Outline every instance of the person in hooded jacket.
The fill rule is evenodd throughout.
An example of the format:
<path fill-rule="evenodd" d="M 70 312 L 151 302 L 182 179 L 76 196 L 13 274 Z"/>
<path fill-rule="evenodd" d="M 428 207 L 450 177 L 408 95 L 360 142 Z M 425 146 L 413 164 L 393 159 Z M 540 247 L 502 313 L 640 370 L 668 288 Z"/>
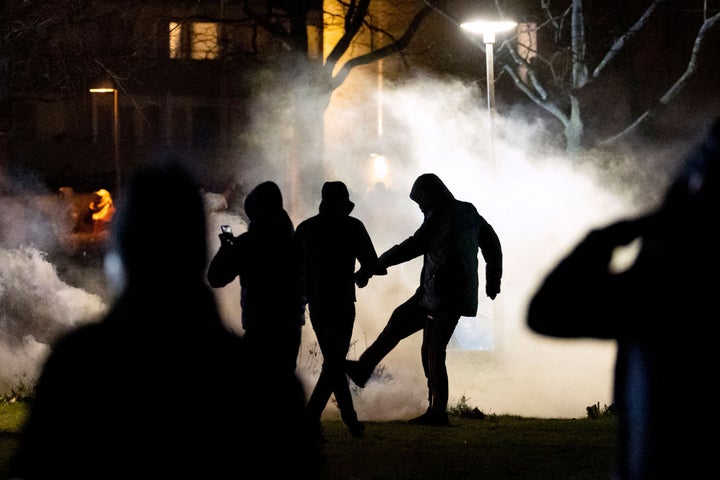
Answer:
<path fill-rule="evenodd" d="M 246 197 L 244 207 L 249 222 L 247 231 L 237 236 L 229 232 L 219 234 L 221 246 L 210 262 L 207 274 L 209 284 L 215 288 L 222 288 L 238 277 L 241 285 L 241 318 L 245 339 L 259 361 L 257 365 L 269 372 L 294 372 L 301 342 L 302 327 L 305 322 L 305 301 L 302 282 L 302 255 L 293 239 L 294 227 L 289 216 L 283 207 L 282 194 L 277 184 L 271 181 L 265 181 L 256 186 Z"/>
<path fill-rule="evenodd" d="M 714 424 L 709 418 L 716 399 L 713 384 L 720 364 L 717 352 L 720 255 L 720 117 L 713 124 L 705 140 L 691 152 L 659 207 L 633 218 L 624 219 L 591 231 L 545 278 L 528 305 L 527 322 L 532 331 L 552 337 L 615 339 L 617 346 L 614 382 L 614 410 L 618 416 L 618 451 L 615 477 L 619 480 L 669 478 L 703 478 L 717 467 L 716 457 L 720 443 Z M 612 262 L 615 250 L 639 242 L 639 250 L 631 266 L 619 270 Z"/>
<path fill-rule="evenodd" d="M 69 478 L 80 480 L 118 479 L 279 478 L 290 463 L 295 468 L 317 473 L 321 455 L 308 440 L 303 427 L 304 390 L 298 379 L 291 376 L 269 385 L 255 373 L 243 339 L 225 328 L 212 293 L 204 278 L 207 261 L 206 220 L 203 200 L 196 179 L 178 162 L 168 160 L 132 172 L 112 228 L 112 246 L 106 259 L 106 268 L 116 299 L 106 315 L 97 322 L 77 327 L 55 342 L 35 387 L 35 394 L 7 478 L 30 480 Z M 173 199 L 173 207 L 159 216 L 149 207 L 158 196 Z"/>
<path fill-rule="evenodd" d="M 378 258 L 372 241 L 363 223 L 350 215 L 354 207 L 345 184 L 339 180 L 323 184 L 318 214 L 299 223 L 295 236 L 304 253 L 305 285 L 311 323 L 323 356 L 321 372 L 306 406 L 306 413 L 309 423 L 315 431 L 320 431 L 320 419 L 330 397 L 334 393 L 342 419 L 353 436 L 362 437 L 365 431 L 364 424 L 358 420 L 344 369 L 344 364 L 350 345 L 355 317 L 356 286 L 363 288 L 373 274 Z M 357 261 L 360 267 L 355 271 Z"/>
<path fill-rule="evenodd" d="M 423 334 L 421 357 L 428 388 L 428 408 L 424 414 L 410 421 L 414 424 L 438 426 L 450 426 L 447 413 L 448 394 L 448 376 L 445 363 L 447 346 L 461 316 L 475 316 L 478 305 L 478 247 L 485 261 L 485 293 L 493 300 L 500 292 L 502 269 L 502 251 L 499 239 L 493 228 L 477 211 L 471 203 L 457 200 L 437 175 L 426 172 L 418 177 L 411 188 L 410 197 L 419 206 L 424 216 L 423 222 L 413 235 L 380 255 L 377 267 L 380 271 L 423 255 L 420 284 L 411 298 L 396 308 L 382 332 L 357 360 L 346 360 L 346 372 L 356 385 L 363 387 L 380 361 L 403 339 L 421 330 Z"/>

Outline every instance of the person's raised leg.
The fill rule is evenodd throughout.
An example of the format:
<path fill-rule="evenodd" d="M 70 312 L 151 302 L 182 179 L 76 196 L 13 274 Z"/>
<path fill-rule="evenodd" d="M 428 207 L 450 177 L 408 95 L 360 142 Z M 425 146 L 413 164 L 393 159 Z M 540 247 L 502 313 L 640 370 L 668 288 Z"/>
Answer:
<path fill-rule="evenodd" d="M 419 296 L 417 293 L 394 310 L 386 326 L 377 338 L 363 353 L 357 361 L 347 360 L 345 364 L 347 374 L 357 386 L 364 387 L 376 367 L 385 356 L 396 347 L 400 341 L 417 332 L 423 328 L 426 309 L 419 305 Z"/>

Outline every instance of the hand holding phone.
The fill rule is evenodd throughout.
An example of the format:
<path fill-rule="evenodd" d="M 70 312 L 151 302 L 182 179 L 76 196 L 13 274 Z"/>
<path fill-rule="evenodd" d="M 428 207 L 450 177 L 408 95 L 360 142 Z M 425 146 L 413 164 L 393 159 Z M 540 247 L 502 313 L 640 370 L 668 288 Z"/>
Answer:
<path fill-rule="evenodd" d="M 233 234 L 232 229 L 230 225 L 221 225 L 221 232 L 218 236 L 222 244 L 232 245 L 234 237 Z"/>

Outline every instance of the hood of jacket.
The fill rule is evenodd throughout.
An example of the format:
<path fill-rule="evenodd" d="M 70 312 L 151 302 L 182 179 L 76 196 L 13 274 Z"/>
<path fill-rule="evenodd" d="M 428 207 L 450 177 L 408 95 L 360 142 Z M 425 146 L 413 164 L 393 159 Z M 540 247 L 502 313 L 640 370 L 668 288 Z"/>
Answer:
<path fill-rule="evenodd" d="M 277 184 L 271 181 L 266 181 L 255 187 L 247 196 L 244 203 L 244 209 L 246 214 L 251 222 L 266 218 L 273 217 L 279 214 L 283 209 L 283 201 L 281 192 Z"/>
<path fill-rule="evenodd" d="M 442 181 L 437 175 L 431 173 L 427 173 L 419 176 L 415 181 L 411 189 L 410 198 L 419 205 L 420 209 L 424 212 L 454 200 L 454 196 L 452 194 Z"/>
<path fill-rule="evenodd" d="M 319 213 L 341 216 L 346 216 L 350 214 L 354 207 L 354 203 L 349 200 L 349 192 L 346 185 L 340 181 L 332 181 L 323 183 L 321 195 L 322 199 L 319 208 Z"/>

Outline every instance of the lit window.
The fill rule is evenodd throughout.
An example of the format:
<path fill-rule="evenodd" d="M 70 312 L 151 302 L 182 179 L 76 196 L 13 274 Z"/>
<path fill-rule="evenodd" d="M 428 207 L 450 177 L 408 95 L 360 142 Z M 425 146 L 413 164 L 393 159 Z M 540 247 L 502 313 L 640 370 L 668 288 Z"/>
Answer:
<path fill-rule="evenodd" d="M 520 23 L 517 28 L 517 53 L 530 65 L 537 56 L 537 27 L 536 23 Z M 528 75 L 527 68 L 523 65 L 518 71 L 522 81 L 526 84 L 528 83 Z"/>
<path fill-rule="evenodd" d="M 205 59 L 214 59 L 218 57 L 218 24 L 210 22 L 197 22 L 192 24 L 191 53 L 191 58 L 200 60 Z"/>
<path fill-rule="evenodd" d="M 219 28 L 217 23 L 211 22 L 195 22 L 188 25 L 175 22 L 168 23 L 169 31 L 169 43 L 168 45 L 169 57 L 175 59 L 189 59 L 199 60 L 214 59 L 219 56 Z"/>
<path fill-rule="evenodd" d="M 182 25 L 176 22 L 169 22 L 169 54 L 170 58 L 182 58 Z"/>

